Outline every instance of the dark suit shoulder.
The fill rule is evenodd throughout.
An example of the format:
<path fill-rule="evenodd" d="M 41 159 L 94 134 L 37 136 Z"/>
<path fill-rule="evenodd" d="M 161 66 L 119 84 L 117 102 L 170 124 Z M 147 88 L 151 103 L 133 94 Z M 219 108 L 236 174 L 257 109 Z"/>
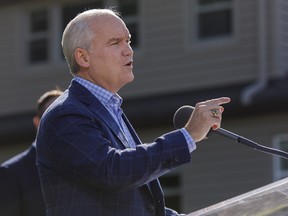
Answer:
<path fill-rule="evenodd" d="M 4 166 L 1 166 L 0 169 L 0 210 L 1 214 L 8 216 L 16 215 L 20 215 L 21 209 L 21 201 L 20 190 L 15 177 L 10 173 L 8 168 Z"/>
<path fill-rule="evenodd" d="M 25 169 L 25 167 L 30 169 L 30 168 L 34 166 L 36 167 L 35 163 L 36 161 L 36 153 L 35 146 L 31 145 L 29 148 L 22 152 L 14 156 L 1 164 L 1 167 L 4 167 L 8 169 L 9 170 L 14 170 Z M 31 171 L 33 171 L 32 169 Z"/>
<path fill-rule="evenodd" d="M 14 215 L 33 216 L 40 216 L 45 215 L 45 209 L 44 202 L 42 194 L 38 172 L 36 165 L 36 150 L 34 145 L 23 152 L 15 156 L 1 164 L 0 171 L 0 213 L 5 212 L 4 216 L 5 215 L 10 216 Z"/>

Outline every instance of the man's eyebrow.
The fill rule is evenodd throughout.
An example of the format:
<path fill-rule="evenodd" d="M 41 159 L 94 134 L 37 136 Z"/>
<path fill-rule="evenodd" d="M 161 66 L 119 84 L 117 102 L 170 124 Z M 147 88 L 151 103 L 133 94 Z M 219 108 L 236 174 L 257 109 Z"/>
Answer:
<path fill-rule="evenodd" d="M 110 38 L 107 42 L 109 45 L 109 43 L 121 40 L 121 38 L 119 37 L 112 37 L 114 38 Z"/>
<path fill-rule="evenodd" d="M 107 44 L 109 44 L 113 42 L 120 41 L 123 39 L 125 39 L 122 37 L 114 37 L 109 39 L 108 38 Z M 131 35 L 130 33 L 127 37 L 128 40 L 131 40 Z M 125 38 L 126 39 L 126 36 Z"/>

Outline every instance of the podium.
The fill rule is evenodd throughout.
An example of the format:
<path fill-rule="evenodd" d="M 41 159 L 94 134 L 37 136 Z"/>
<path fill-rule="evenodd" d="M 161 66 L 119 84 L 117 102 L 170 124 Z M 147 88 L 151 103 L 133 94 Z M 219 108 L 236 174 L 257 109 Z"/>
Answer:
<path fill-rule="evenodd" d="M 251 191 L 235 197 L 216 204 L 189 214 L 187 216 L 284 216 L 288 215 L 288 177 L 283 179 L 275 182 Z"/>

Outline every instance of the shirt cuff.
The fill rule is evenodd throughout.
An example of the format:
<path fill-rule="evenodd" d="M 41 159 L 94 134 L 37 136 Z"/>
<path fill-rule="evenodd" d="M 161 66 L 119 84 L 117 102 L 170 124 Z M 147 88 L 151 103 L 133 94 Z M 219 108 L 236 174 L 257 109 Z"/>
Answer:
<path fill-rule="evenodd" d="M 189 150 L 190 154 L 191 153 L 196 149 L 196 145 L 193 139 L 185 128 L 181 128 L 180 130 L 184 136 L 186 140 Z"/>

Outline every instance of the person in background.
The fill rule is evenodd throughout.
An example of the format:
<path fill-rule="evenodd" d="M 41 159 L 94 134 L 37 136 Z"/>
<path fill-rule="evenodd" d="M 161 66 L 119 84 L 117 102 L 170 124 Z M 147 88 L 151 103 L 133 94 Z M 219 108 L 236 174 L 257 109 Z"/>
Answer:
<path fill-rule="evenodd" d="M 36 165 L 36 144 L 34 141 L 33 144 L 25 151 L 15 156 L 1 164 L 0 169 L 0 216 L 45 216 L 45 206 L 42 194 L 38 171 Z M 36 113 L 33 119 L 33 123 L 37 131 L 40 119 L 44 112 L 54 100 L 62 94 L 62 91 L 58 90 L 52 90 L 43 94 L 38 100 Z"/>
<path fill-rule="evenodd" d="M 73 78 L 69 87 L 51 106 L 42 118 L 36 140 L 37 162 L 46 208 L 46 216 L 151 216 L 175 216 L 180 214 L 165 206 L 164 196 L 158 178 L 172 169 L 189 162 L 191 158 L 190 154 L 196 147 L 195 143 L 201 141 L 211 128 L 216 129 L 220 127 L 223 109 L 222 104 L 230 102 L 230 98 L 225 97 L 217 98 L 197 103 L 194 111 L 185 127 L 172 131 L 157 138 L 151 143 L 142 143 L 121 108 L 122 99 L 117 92 L 124 86 L 134 80 L 133 67 L 133 51 L 130 45 L 130 33 L 122 19 L 115 11 L 108 9 L 91 9 L 78 14 L 65 28 L 62 39 L 62 48 Z M 147 107 L 154 108 L 150 103 Z"/>

